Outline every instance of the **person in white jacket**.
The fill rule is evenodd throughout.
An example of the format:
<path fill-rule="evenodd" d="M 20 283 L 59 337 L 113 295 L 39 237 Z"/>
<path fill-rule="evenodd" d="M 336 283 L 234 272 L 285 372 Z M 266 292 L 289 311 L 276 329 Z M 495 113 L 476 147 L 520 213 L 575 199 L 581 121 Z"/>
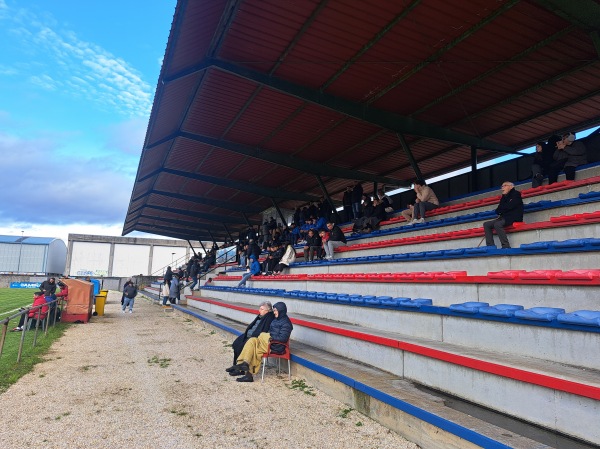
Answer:
<path fill-rule="evenodd" d="M 277 265 L 274 267 L 273 274 L 277 275 L 281 273 L 284 269 L 289 267 L 290 264 L 294 262 L 296 258 L 296 254 L 293 245 L 290 243 L 288 243 L 285 250 L 284 254 Z"/>

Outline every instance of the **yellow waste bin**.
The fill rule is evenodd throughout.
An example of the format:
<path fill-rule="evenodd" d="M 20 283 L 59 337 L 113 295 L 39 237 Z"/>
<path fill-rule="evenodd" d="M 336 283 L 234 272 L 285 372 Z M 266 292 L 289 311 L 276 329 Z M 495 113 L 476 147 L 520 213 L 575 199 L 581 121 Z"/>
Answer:
<path fill-rule="evenodd" d="M 103 316 L 104 314 L 104 309 L 106 301 L 106 294 L 97 294 L 99 295 L 95 295 L 95 310 L 98 316 Z"/>
<path fill-rule="evenodd" d="M 108 292 L 108 290 L 100 290 L 100 293 L 98 294 L 104 294 L 104 296 L 107 296 Z"/>

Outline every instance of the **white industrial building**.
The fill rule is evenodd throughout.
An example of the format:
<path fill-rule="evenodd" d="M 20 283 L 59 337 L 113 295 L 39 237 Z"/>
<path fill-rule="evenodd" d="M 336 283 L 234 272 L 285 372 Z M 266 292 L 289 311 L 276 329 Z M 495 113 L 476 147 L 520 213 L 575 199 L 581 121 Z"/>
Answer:
<path fill-rule="evenodd" d="M 117 237 L 75 234 L 68 234 L 68 253 L 66 274 L 73 276 L 108 277 L 129 277 L 135 275 L 151 276 L 162 275 L 167 266 L 184 266 L 194 253 L 204 254 L 200 244 L 192 241 L 194 248 L 193 252 L 187 241 L 176 240 L 124 237 Z"/>
<path fill-rule="evenodd" d="M 67 258 L 67 248 L 64 242 L 60 239 L 44 237 L 10 236 L 0 236 L 0 273 L 49 275 L 56 274 L 61 274 L 64 272 Z"/>

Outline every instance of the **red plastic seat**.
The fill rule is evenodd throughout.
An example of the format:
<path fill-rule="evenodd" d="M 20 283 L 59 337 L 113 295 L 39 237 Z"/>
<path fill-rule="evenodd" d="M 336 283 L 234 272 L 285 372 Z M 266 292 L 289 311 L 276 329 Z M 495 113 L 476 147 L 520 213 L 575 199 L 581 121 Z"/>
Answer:
<path fill-rule="evenodd" d="M 287 360 L 288 364 L 288 380 L 291 380 L 291 365 L 290 358 L 291 356 L 289 344 L 289 340 L 286 342 L 282 342 L 273 340 L 269 342 L 267 353 L 263 354 L 261 383 L 264 382 L 264 378 L 265 368 L 269 358 L 273 358 L 278 359 L 278 375 L 281 370 L 281 359 Z M 285 350 L 283 354 L 276 354 L 271 352 L 271 344 L 280 344 L 285 346 Z"/>

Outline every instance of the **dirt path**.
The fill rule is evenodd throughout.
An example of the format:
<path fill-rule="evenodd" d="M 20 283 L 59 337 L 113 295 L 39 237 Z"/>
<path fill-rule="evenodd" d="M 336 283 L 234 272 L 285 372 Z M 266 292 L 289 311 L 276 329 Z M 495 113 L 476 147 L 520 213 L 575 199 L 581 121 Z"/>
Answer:
<path fill-rule="evenodd" d="M 259 380 L 251 384 L 238 383 L 223 370 L 231 364 L 231 338 L 177 312 L 168 312 L 144 299 L 137 299 L 133 314 L 122 314 L 118 302 L 121 294 L 110 291 L 104 317 L 96 317 L 88 324 L 73 325 L 52 348 L 45 361 L 0 396 L 0 442 L 3 449 L 30 448 L 250 448 L 271 447 L 294 448 L 416 448 L 399 436 L 355 411 L 343 414 L 348 407 L 315 390 L 314 396 L 289 387 L 288 377 L 278 378 L 272 370 L 262 385 Z"/>

